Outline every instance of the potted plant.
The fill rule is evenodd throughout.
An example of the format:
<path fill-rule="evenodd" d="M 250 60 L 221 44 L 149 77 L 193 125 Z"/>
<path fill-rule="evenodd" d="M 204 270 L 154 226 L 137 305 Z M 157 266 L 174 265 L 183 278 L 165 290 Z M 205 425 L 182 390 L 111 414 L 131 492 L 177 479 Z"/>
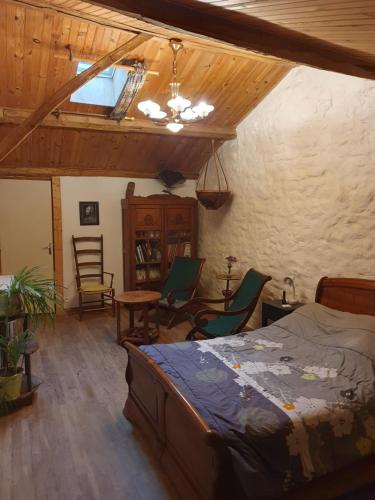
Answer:
<path fill-rule="evenodd" d="M 36 321 L 40 318 L 53 318 L 55 313 L 55 304 L 59 301 L 59 297 L 54 280 L 43 277 L 39 275 L 39 267 L 29 268 L 25 267 L 19 272 L 10 278 L 9 283 L 0 286 L 0 317 L 11 317 L 23 312 L 28 315 L 31 320 Z"/>
<path fill-rule="evenodd" d="M 54 280 L 40 276 L 38 268 L 25 268 L 0 285 L 0 317 L 4 326 L 2 335 L 0 331 L 0 402 L 6 403 L 19 397 L 22 383 L 22 369 L 18 366 L 21 355 L 24 353 L 26 346 L 32 335 L 31 331 L 27 329 L 20 333 L 11 336 L 8 319 L 26 313 L 28 322 L 35 326 L 40 319 L 53 319 L 55 312 L 55 304 L 60 302 L 60 297 L 57 292 Z"/>
<path fill-rule="evenodd" d="M 27 329 L 26 331 L 12 337 L 4 336 L 0 336 L 0 351 L 3 361 L 3 368 L 0 369 L 0 401 L 11 401 L 16 399 L 20 396 L 22 380 L 22 370 L 18 366 L 20 358 L 24 351 L 27 341 L 31 339 L 31 334 Z"/>

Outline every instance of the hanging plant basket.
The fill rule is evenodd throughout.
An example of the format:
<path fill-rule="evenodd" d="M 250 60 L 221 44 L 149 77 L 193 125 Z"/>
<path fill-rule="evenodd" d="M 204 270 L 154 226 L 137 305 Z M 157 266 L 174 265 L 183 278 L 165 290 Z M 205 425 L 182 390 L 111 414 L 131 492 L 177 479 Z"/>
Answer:
<path fill-rule="evenodd" d="M 208 209 L 215 210 L 219 208 L 224 205 L 224 204 L 230 196 L 230 191 L 209 191 L 207 190 L 203 191 L 196 190 L 196 194 L 199 201 L 204 207 Z"/>
<path fill-rule="evenodd" d="M 220 159 L 214 145 L 214 141 L 212 141 L 212 161 L 210 166 L 210 158 L 201 171 L 198 178 L 196 189 L 196 194 L 199 201 L 206 209 L 212 210 L 216 210 L 223 206 L 225 202 L 229 199 L 231 193 L 230 192 L 228 182 Z"/>

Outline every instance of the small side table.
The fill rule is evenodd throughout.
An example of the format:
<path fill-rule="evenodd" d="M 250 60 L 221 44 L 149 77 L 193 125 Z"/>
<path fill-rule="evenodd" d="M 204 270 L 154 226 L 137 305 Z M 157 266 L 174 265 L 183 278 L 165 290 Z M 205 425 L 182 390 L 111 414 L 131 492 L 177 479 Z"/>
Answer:
<path fill-rule="evenodd" d="M 262 302 L 262 327 L 268 326 L 268 320 L 273 322 L 278 320 L 293 312 L 304 304 L 298 302 L 293 304 L 289 304 L 289 307 L 283 307 L 281 301 L 282 300 L 267 300 Z"/>
<path fill-rule="evenodd" d="M 153 291 L 138 290 L 134 291 L 129 291 L 118 294 L 114 298 L 117 308 L 117 343 L 121 345 L 125 341 L 131 342 L 137 344 L 148 344 L 157 338 L 159 334 L 158 309 L 158 302 L 161 298 L 161 293 Z M 156 317 L 157 319 L 156 328 L 152 330 L 149 327 L 148 312 L 149 304 L 156 303 Z M 121 306 L 123 303 L 129 311 L 129 328 L 121 332 Z M 139 327 L 135 327 L 134 322 L 134 312 L 137 310 L 143 310 L 143 326 Z"/>
<path fill-rule="evenodd" d="M 215 277 L 220 280 L 226 281 L 226 287 L 222 292 L 223 295 L 225 299 L 224 306 L 224 310 L 227 310 L 229 306 L 229 298 L 232 294 L 233 292 L 230 288 L 230 282 L 233 281 L 238 281 L 242 278 L 238 275 L 226 274 L 219 274 Z"/>

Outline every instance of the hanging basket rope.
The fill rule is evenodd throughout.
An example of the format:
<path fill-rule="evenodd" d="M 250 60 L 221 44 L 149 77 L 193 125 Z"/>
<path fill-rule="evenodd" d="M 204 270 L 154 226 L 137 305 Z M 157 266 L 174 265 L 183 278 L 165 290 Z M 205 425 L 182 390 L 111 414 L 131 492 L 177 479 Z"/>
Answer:
<path fill-rule="evenodd" d="M 214 168 L 214 175 L 217 180 L 217 185 L 218 189 L 213 189 L 208 186 L 209 182 L 208 180 L 209 176 L 208 173 L 210 169 L 210 157 L 207 161 L 200 173 L 197 181 L 196 194 L 199 201 L 204 207 L 211 210 L 215 210 L 224 205 L 230 195 L 229 187 L 226 175 L 220 159 L 214 145 L 214 139 L 211 143 L 212 149 L 212 155 Z"/>

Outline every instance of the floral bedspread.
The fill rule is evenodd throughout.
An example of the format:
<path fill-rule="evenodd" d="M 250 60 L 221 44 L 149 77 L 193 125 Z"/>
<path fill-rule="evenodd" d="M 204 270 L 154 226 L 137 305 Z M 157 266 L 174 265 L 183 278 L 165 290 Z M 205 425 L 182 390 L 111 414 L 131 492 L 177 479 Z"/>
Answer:
<path fill-rule="evenodd" d="M 141 348 L 162 367 L 210 426 L 221 434 L 227 444 L 238 479 L 249 498 L 272 498 L 312 479 L 338 469 L 367 455 L 375 453 L 375 317 L 355 315 L 344 313 L 316 304 L 309 304 L 268 327 L 234 336 L 205 341 L 146 346 Z"/>

